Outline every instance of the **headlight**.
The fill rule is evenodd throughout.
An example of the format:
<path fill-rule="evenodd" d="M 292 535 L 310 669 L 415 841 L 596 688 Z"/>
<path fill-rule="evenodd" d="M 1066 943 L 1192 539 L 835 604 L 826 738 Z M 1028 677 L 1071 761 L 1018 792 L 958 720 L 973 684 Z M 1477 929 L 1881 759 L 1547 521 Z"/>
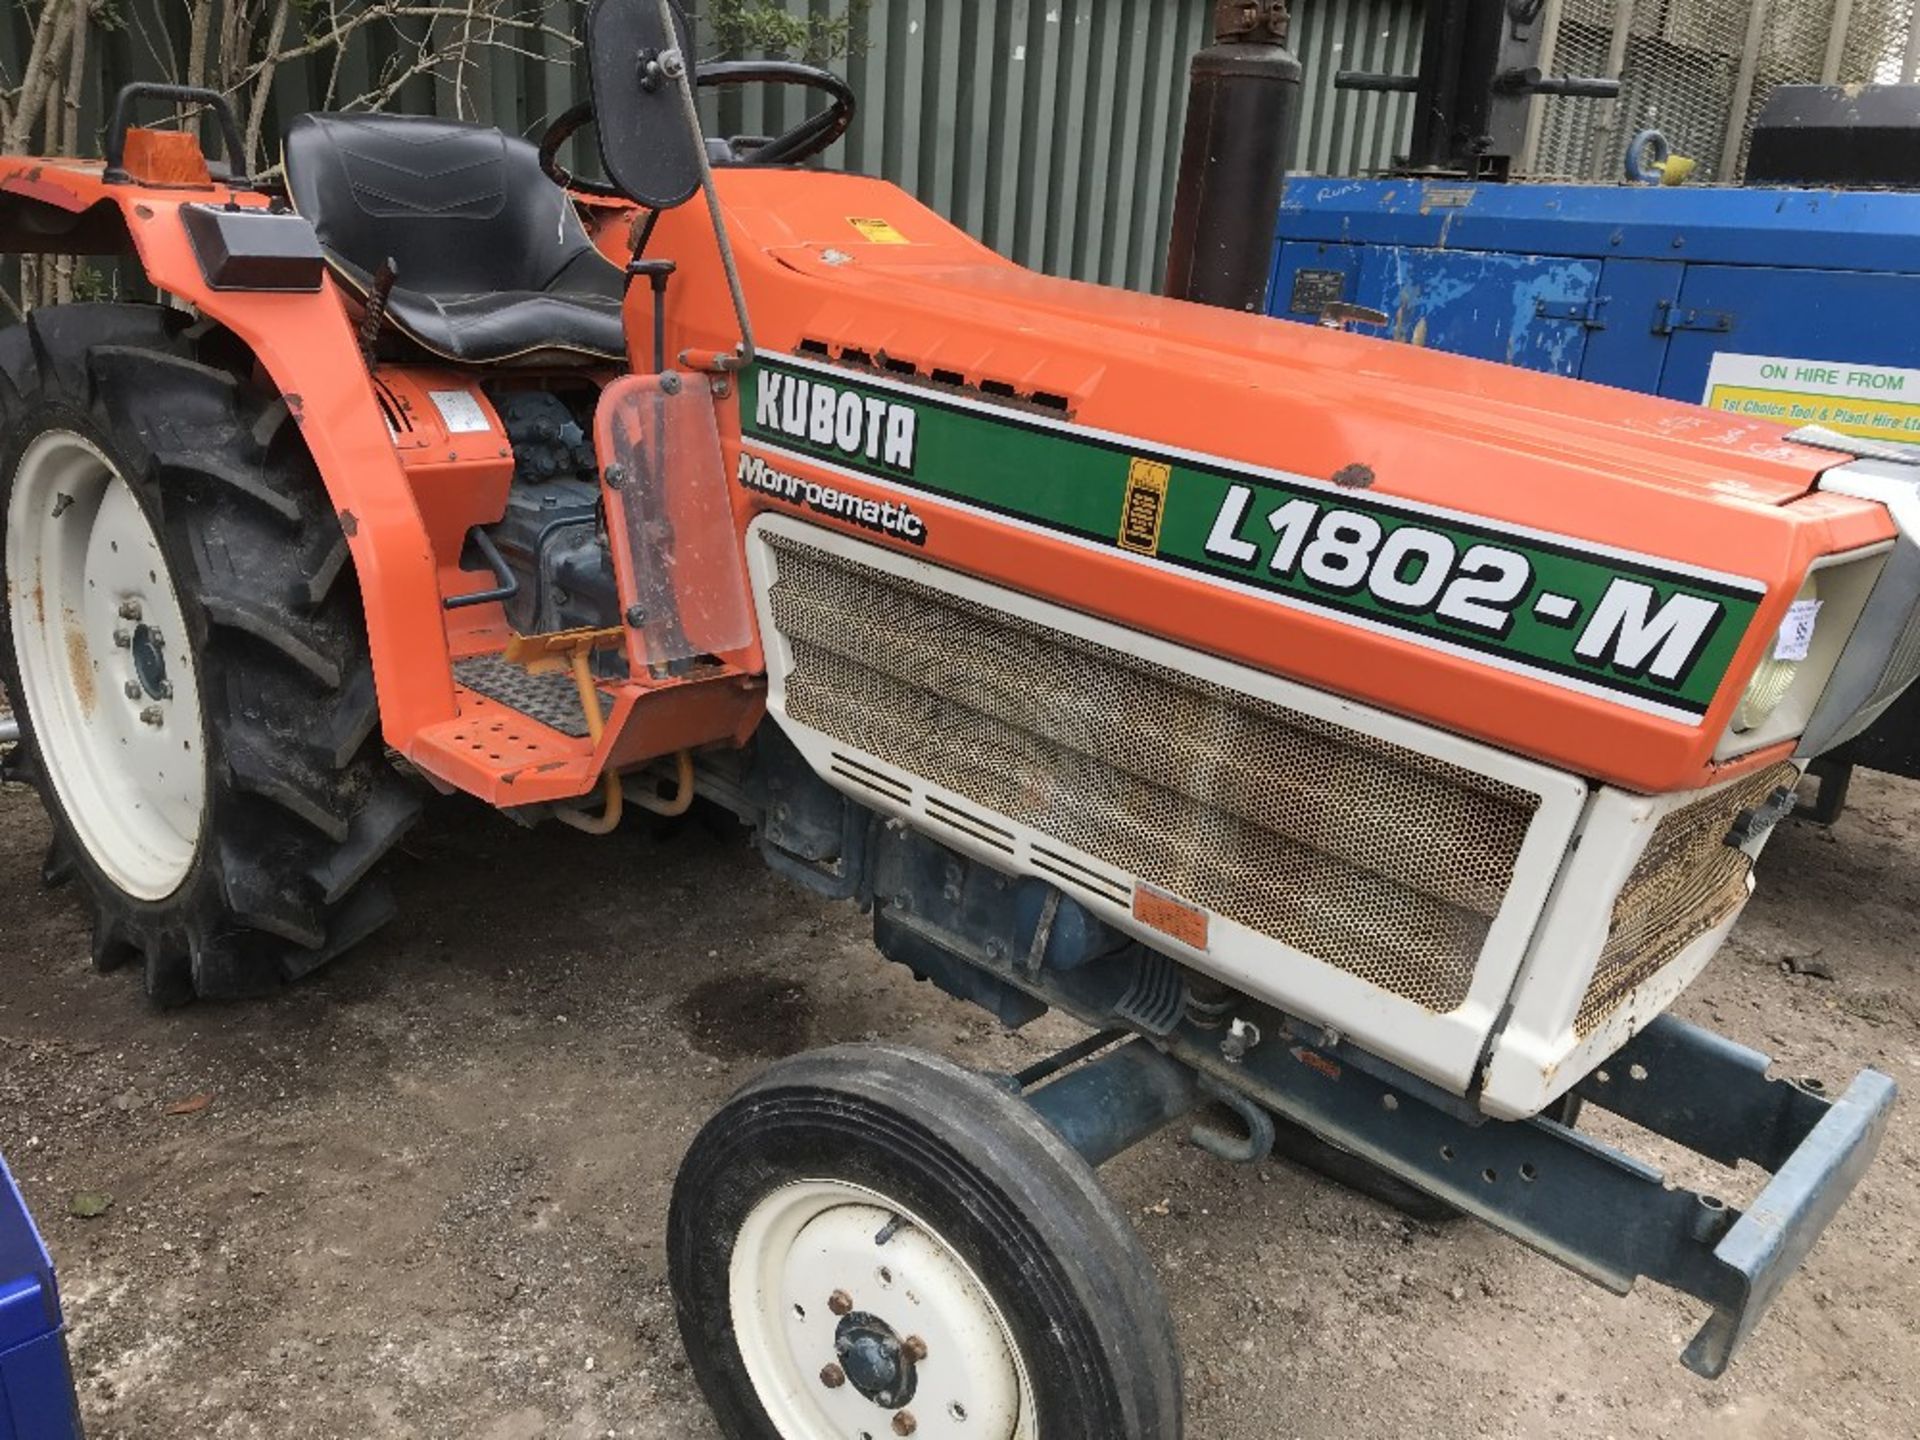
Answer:
<path fill-rule="evenodd" d="M 1782 741 L 1800 738 L 1837 667 L 1893 547 L 1891 541 L 1859 550 L 1826 556 L 1815 561 L 1747 685 L 1714 755 L 1721 762 Z"/>
<path fill-rule="evenodd" d="M 1731 728 L 1734 735 L 1745 736 L 1760 728 L 1777 711 L 1792 689 L 1811 650 L 1811 632 L 1817 625 L 1820 605 L 1818 578 L 1812 574 L 1796 596 L 1790 618 L 1768 654 L 1757 669 L 1734 714 Z M 1805 625 L 1805 634 L 1791 634 L 1788 629 Z"/>

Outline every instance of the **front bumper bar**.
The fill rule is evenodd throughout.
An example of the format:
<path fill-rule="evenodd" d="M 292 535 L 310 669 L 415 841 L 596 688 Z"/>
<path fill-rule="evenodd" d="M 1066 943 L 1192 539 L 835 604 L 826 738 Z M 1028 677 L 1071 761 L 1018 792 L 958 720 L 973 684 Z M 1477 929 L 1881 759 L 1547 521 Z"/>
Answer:
<path fill-rule="evenodd" d="M 1837 1101 L 1828 1100 L 1817 1081 L 1767 1079 L 1768 1057 L 1671 1017 L 1662 1017 L 1577 1088 L 1582 1097 L 1729 1166 L 1748 1159 L 1773 1175 L 1744 1215 L 1732 1210 L 1700 1227 L 1700 1239 L 1713 1239 L 1709 1264 L 1702 1269 L 1693 1255 L 1670 1283 L 1713 1304 L 1713 1312 L 1683 1354 L 1688 1369 L 1716 1378 L 1804 1259 L 1867 1169 L 1883 1137 L 1898 1090 L 1892 1079 L 1874 1070 L 1861 1072 Z"/>
<path fill-rule="evenodd" d="M 1897 1092 L 1890 1077 L 1864 1070 L 1836 1101 L 1814 1080 L 1768 1079 L 1769 1057 L 1669 1016 L 1658 1018 L 1576 1088 L 1582 1098 L 1721 1164 L 1751 1161 L 1773 1176 L 1745 1213 L 1712 1194 L 1669 1185 L 1663 1173 L 1585 1134 L 1545 1118 L 1503 1123 L 1475 1115 L 1462 1103 L 1316 1032 L 1307 1034 L 1278 1017 L 1271 1039 L 1235 1065 L 1223 1062 L 1217 1040 L 1183 1025 L 1168 1040 L 1168 1051 L 1242 1093 L 1620 1294 L 1642 1276 L 1705 1301 L 1713 1311 L 1681 1358 L 1690 1370 L 1718 1378 L 1864 1174 L 1882 1139 Z"/>

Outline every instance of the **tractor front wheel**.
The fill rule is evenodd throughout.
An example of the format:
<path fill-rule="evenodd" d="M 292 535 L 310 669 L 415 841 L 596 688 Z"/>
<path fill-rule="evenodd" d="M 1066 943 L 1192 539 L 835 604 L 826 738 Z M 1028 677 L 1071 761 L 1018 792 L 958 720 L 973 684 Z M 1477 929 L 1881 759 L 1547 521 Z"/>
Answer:
<path fill-rule="evenodd" d="M 669 1220 L 669 1274 L 691 1366 L 728 1440 L 890 1440 L 1176 1440 L 1181 1432 L 1181 1370 L 1171 1320 L 1145 1254 L 1087 1165 L 1027 1104 L 995 1082 L 920 1051 L 852 1045 L 780 1062 L 747 1086 L 701 1131 L 678 1175 Z"/>
<path fill-rule="evenodd" d="M 0 671 L 22 726 L 13 769 L 36 785 L 55 828 L 46 878 L 78 881 L 94 910 L 94 959 L 103 969 L 139 959 L 149 993 L 160 1002 L 266 993 L 334 956 L 387 919 L 391 901 L 369 874 L 416 814 L 417 801 L 383 759 L 365 633 L 344 539 L 286 403 L 252 385 L 231 337 L 154 306 L 81 305 L 46 309 L 0 339 Z"/>

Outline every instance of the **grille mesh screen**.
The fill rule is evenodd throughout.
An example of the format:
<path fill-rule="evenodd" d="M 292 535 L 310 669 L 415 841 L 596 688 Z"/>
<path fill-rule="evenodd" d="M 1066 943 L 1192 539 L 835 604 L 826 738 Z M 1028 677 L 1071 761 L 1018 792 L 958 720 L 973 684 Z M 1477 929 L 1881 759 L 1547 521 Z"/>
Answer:
<path fill-rule="evenodd" d="M 1777 788 L 1795 786 L 1799 773 L 1792 764 L 1780 764 L 1673 811 L 1658 824 L 1646 850 L 1617 896 L 1606 946 L 1576 1018 L 1576 1033 L 1585 1038 L 1610 1016 L 1645 982 L 1679 955 L 1689 944 L 1733 915 L 1743 903 L 1752 862 L 1747 854 L 1723 843 L 1741 811 L 1761 806 Z"/>
<path fill-rule="evenodd" d="M 1318 719 L 908 581 L 784 537 L 768 536 L 780 564 L 770 600 L 774 622 L 795 656 L 785 691 L 791 718 L 1235 921 L 1440 1013 L 1459 1007 L 1538 803 L 1537 795 Z"/>

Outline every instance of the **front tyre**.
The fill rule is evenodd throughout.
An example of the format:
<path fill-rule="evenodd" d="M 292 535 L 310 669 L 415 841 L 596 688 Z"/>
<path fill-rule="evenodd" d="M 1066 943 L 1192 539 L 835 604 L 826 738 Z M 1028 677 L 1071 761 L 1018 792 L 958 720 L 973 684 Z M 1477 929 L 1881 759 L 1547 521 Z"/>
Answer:
<path fill-rule="evenodd" d="M 253 384 L 248 359 L 225 333 L 154 306 L 81 305 L 46 308 L 0 338 L 0 673 L 17 709 L 22 738 L 11 766 L 38 788 L 54 828 L 46 878 L 77 881 L 94 911 L 93 958 L 102 969 L 137 960 L 156 1001 L 261 994 L 305 974 L 373 931 L 392 911 L 373 870 L 417 813 L 417 801 L 383 758 L 365 630 L 344 537 L 286 402 Z"/>
<path fill-rule="evenodd" d="M 1171 1318 L 1136 1238 L 1083 1160 L 1023 1102 L 994 1082 L 925 1053 L 883 1046 L 847 1046 L 781 1061 L 743 1089 L 701 1131 L 678 1174 L 669 1221 L 669 1267 L 681 1333 L 695 1376 L 728 1440 L 876 1440 L 1178 1440 L 1182 1430 L 1181 1369 Z"/>

